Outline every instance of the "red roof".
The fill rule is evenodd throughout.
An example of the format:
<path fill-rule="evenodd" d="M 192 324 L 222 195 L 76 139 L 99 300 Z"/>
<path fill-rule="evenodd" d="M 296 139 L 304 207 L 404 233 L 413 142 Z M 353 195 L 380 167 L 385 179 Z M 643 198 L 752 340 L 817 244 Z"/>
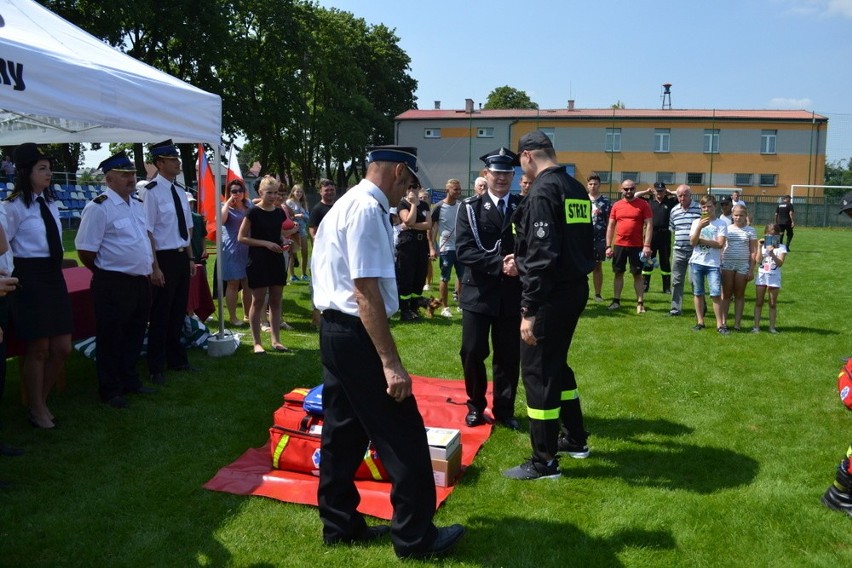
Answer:
<path fill-rule="evenodd" d="M 734 120 L 794 120 L 798 121 L 815 119 L 821 121 L 827 121 L 827 117 L 804 110 L 741 110 L 707 109 L 580 109 L 571 110 L 567 109 L 521 109 L 475 110 L 471 116 L 478 118 L 508 119 L 529 118 L 543 119 L 550 118 L 605 119 L 617 118 L 622 119 L 644 119 L 648 118 L 671 119 L 705 119 L 712 118 Z M 395 120 L 439 120 L 468 119 L 468 114 L 463 110 L 423 110 L 413 109 L 396 116 Z"/>

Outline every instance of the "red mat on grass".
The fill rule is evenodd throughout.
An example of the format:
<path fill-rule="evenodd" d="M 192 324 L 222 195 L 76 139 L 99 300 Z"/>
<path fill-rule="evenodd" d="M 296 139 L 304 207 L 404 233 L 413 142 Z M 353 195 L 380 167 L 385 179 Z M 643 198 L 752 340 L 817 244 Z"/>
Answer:
<path fill-rule="evenodd" d="M 318 478 L 311 475 L 272 469 L 268 442 L 262 447 L 248 450 L 233 463 L 223 468 L 203 487 L 207 489 L 242 495 L 254 495 L 268 497 L 282 501 L 316 506 Z M 476 454 L 491 432 L 491 426 L 467 427 L 464 420 L 467 413 L 465 388 L 463 380 L 449 380 L 412 376 L 414 394 L 417 399 L 418 407 L 427 426 L 461 429 L 462 471 L 472 463 Z M 392 512 L 389 495 L 391 484 L 386 482 L 356 481 L 361 499 L 358 509 L 361 513 L 387 520 L 391 520 Z M 455 487 L 436 487 L 436 508 L 448 498 Z"/>

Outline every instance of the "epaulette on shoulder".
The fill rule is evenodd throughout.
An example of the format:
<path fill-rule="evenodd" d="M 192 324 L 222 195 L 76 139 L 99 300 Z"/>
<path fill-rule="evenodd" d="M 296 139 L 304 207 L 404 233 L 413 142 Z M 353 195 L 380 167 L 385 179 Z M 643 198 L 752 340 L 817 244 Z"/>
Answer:
<path fill-rule="evenodd" d="M 464 200 L 464 203 L 468 204 L 471 203 L 475 202 L 481 196 L 475 195 L 470 197 L 469 197 Z"/>
<path fill-rule="evenodd" d="M 9 195 L 7 198 L 3 199 L 3 201 L 10 202 L 14 201 L 18 196 L 20 194 L 11 194 L 13 195 Z"/>
<path fill-rule="evenodd" d="M 130 197 L 135 200 L 141 203 L 144 201 L 137 195 L 133 193 Z"/>
<path fill-rule="evenodd" d="M 152 188 L 156 187 L 157 183 L 156 181 L 152 181 L 150 182 L 144 186 L 147 189 L 154 189 Z"/>
<path fill-rule="evenodd" d="M 98 204 L 102 204 L 108 197 L 106 193 L 99 195 L 92 200 L 94 203 Z"/>

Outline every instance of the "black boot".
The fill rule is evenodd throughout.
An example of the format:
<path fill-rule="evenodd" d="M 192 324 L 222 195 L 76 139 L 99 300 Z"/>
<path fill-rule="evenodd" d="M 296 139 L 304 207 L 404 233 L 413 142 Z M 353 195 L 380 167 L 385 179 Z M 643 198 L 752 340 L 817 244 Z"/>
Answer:
<path fill-rule="evenodd" d="M 663 286 L 663 293 L 668 294 L 672 293 L 671 292 L 671 276 L 669 275 L 664 275 L 662 276 Z"/>
<path fill-rule="evenodd" d="M 844 459 L 838 467 L 835 481 L 827 490 L 822 498 L 822 503 L 827 507 L 834 510 L 846 513 L 848 517 L 852 515 L 852 474 L 848 473 L 849 459 Z"/>

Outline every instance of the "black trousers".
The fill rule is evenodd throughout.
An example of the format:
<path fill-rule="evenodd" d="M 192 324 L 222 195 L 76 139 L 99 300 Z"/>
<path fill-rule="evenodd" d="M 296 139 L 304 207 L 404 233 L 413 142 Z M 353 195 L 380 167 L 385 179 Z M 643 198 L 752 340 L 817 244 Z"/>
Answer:
<path fill-rule="evenodd" d="M 333 311 L 325 311 L 323 315 L 320 330 L 320 347 L 323 370 L 323 392 L 324 422 L 322 433 L 318 503 L 325 538 L 355 538 L 366 529 L 366 523 L 357 509 L 360 499 L 353 478 L 370 440 L 374 444 L 392 483 L 391 500 L 394 511 L 391 526 L 391 537 L 397 553 L 417 552 L 431 546 L 438 533 L 432 521 L 435 512 L 436 494 L 424 423 L 413 396 L 397 403 L 386 393 L 387 385 L 378 354 L 360 319 Z"/>
<path fill-rule="evenodd" d="M 493 403 L 492 410 L 495 419 L 500 420 L 513 417 L 515 400 L 519 378 L 520 358 L 520 314 L 503 314 L 499 316 L 490 316 L 464 310 L 462 316 L 462 337 L 460 353 L 468 398 L 467 405 L 470 410 L 484 411 L 486 407 L 487 376 L 485 361 L 489 354 L 489 334 L 494 353 L 492 360 L 493 392 Z"/>
<path fill-rule="evenodd" d="M 652 237 L 652 253 L 657 256 L 661 273 L 664 276 L 670 276 L 671 272 L 672 240 L 672 236 L 670 230 L 654 230 Z"/>
<path fill-rule="evenodd" d="M 147 277 L 96 269 L 92 275 L 92 292 L 96 323 L 96 366 L 101 400 L 107 401 L 112 398 L 138 389 L 142 384 L 136 369 L 136 364 L 140 356 L 151 306 L 150 284 Z"/>
<path fill-rule="evenodd" d="M 568 354 L 576 326 L 588 299 L 588 280 L 574 283 L 571 287 L 553 292 L 547 302 L 541 305 L 537 312 L 533 332 L 538 342 L 534 347 L 521 342 L 521 365 L 530 421 L 530 435 L 534 458 L 539 461 L 546 461 L 556 455 L 560 419 L 566 435 L 575 442 L 584 443 L 588 435 L 584 428 L 582 412 L 574 372 L 568 364 Z"/>
<path fill-rule="evenodd" d="M 417 309 L 417 301 L 421 298 L 428 267 L 429 248 L 426 235 L 418 239 L 418 235 L 405 236 L 401 234 L 397 249 L 396 270 L 400 310 Z"/>
<path fill-rule="evenodd" d="M 5 388 L 6 376 L 6 355 L 7 349 L 6 334 L 8 331 L 8 306 L 7 297 L 0 297 L 0 329 L 2 329 L 4 335 L 0 344 L 0 401 L 2 401 Z"/>
<path fill-rule="evenodd" d="M 152 298 L 148 338 L 148 365 L 150 374 L 164 372 L 166 365 L 173 368 L 189 364 L 186 352 L 180 341 L 181 332 L 185 316 L 189 290 L 190 276 L 189 260 L 186 251 L 168 250 L 157 252 L 157 259 L 165 279 L 165 287 L 151 286 Z"/>
<path fill-rule="evenodd" d="M 777 231 L 779 235 L 779 243 L 784 245 L 784 241 L 785 233 L 787 238 L 787 243 L 788 249 L 794 235 L 793 225 L 788 224 L 778 224 L 777 227 Z"/>

